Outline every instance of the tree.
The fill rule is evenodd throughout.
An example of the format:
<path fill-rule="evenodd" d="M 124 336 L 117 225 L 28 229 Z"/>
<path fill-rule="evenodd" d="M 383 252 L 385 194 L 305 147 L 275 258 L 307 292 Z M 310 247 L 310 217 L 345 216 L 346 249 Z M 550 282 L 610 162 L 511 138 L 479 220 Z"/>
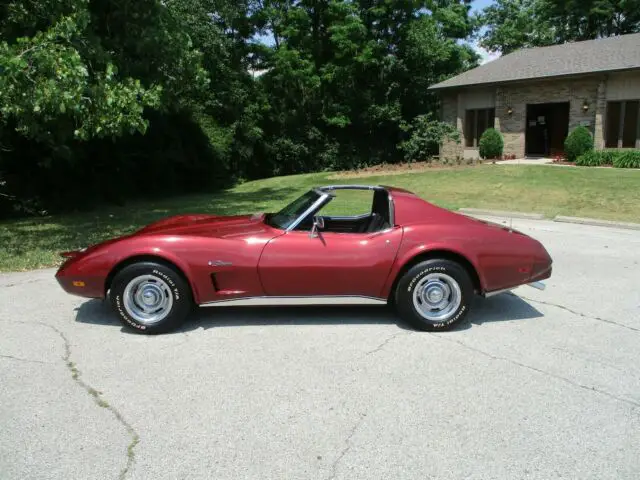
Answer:
<path fill-rule="evenodd" d="M 266 153 L 278 174 L 332 168 L 348 168 L 361 165 L 398 161 L 397 145 L 408 137 L 403 125 L 411 123 L 416 116 L 437 112 L 439 98 L 427 89 L 432 84 L 477 64 L 477 55 L 459 41 L 471 34 L 470 2 L 454 0 L 434 1 L 336 0 L 321 2 L 308 0 L 294 1 L 264 1 L 268 7 L 263 34 L 275 38 L 264 64 L 270 70 L 261 79 L 270 105 L 264 124 Z"/>
<path fill-rule="evenodd" d="M 152 0 L 128 0 L 116 4 L 108 1 L 68 0 L 57 2 L 42 1 L 15 1 L 5 7 L 7 14 L 0 21 L 0 31 L 4 40 L 0 44 L 0 89 L 3 93 L 0 103 L 0 112 L 5 123 L 12 122 L 19 133 L 36 140 L 58 144 L 74 139 L 86 140 L 93 137 L 118 136 L 128 132 L 144 132 L 148 125 L 143 115 L 145 108 L 162 108 L 177 104 L 186 93 L 206 85 L 206 76 L 200 65 L 200 54 L 191 48 L 190 41 L 160 2 Z"/>
<path fill-rule="evenodd" d="M 477 18 L 478 24 L 486 28 L 480 39 L 480 45 L 489 51 L 498 51 L 505 55 L 519 49 L 547 45 L 553 43 L 553 37 L 551 29 L 539 11 L 540 5 L 540 0 L 497 0 L 495 3 L 485 8 Z"/>
<path fill-rule="evenodd" d="M 198 188 L 214 182 L 217 161 L 191 117 L 190 106 L 207 87 L 209 80 L 201 61 L 201 53 L 195 48 L 180 19 L 160 0 L 55 0 L 16 0 L 0 6 L 0 179 L 0 213 L 15 210 L 38 211 L 89 205 L 105 200 L 118 202 L 129 196 L 152 193 L 161 189 L 165 192 Z M 178 126 L 184 143 L 176 135 Z M 149 131 L 152 135 L 145 138 L 142 134 Z M 156 144 L 146 143 L 152 137 Z"/>
<path fill-rule="evenodd" d="M 485 27 L 480 36 L 480 45 L 491 51 L 499 51 L 506 54 L 521 48 L 559 44 L 572 41 L 579 41 L 639 32 L 640 28 L 640 0 L 497 0 L 494 4 L 484 9 L 476 19 L 479 27 Z"/>

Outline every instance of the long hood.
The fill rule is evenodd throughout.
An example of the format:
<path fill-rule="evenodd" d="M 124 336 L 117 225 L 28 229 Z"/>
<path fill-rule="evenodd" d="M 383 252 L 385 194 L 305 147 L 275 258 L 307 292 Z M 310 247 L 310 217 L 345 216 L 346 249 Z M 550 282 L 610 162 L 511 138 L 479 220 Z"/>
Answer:
<path fill-rule="evenodd" d="M 264 224 L 264 215 L 219 216 L 213 215 L 196 214 L 194 215 L 183 215 L 171 217 L 150 224 L 135 233 L 134 235 L 166 234 L 173 235 L 193 235 L 217 237 L 231 237 L 250 234 L 258 234 L 271 228 Z"/>

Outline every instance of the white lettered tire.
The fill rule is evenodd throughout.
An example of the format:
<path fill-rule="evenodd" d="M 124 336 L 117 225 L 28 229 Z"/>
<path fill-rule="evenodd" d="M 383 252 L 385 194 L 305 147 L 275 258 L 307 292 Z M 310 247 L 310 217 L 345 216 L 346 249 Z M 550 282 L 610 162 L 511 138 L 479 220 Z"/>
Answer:
<path fill-rule="evenodd" d="M 411 267 L 403 276 L 398 283 L 396 291 L 396 306 L 401 317 L 417 329 L 427 331 L 439 331 L 448 329 L 461 322 L 469 312 L 471 302 L 474 292 L 472 281 L 465 268 L 455 262 L 444 259 L 430 259 Z"/>
<path fill-rule="evenodd" d="M 148 334 L 164 333 L 176 328 L 183 323 L 191 310 L 192 302 L 192 294 L 188 284 L 179 272 L 167 265 L 154 262 L 139 262 L 126 267 L 116 274 L 111 285 L 110 297 L 113 307 L 124 326 L 139 333 Z"/>

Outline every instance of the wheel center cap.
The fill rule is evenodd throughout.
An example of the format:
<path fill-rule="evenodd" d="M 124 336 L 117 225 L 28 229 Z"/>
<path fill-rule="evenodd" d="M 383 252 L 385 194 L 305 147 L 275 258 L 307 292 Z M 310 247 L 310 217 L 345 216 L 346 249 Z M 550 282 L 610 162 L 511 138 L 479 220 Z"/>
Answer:
<path fill-rule="evenodd" d="M 427 293 L 427 297 L 430 303 L 438 303 L 442 300 L 444 296 L 444 292 L 439 288 L 431 288 Z"/>
<path fill-rule="evenodd" d="M 155 293 L 152 291 L 148 290 L 143 293 L 143 299 L 142 297 L 143 302 L 145 305 L 150 306 L 155 304 L 157 300 Z"/>

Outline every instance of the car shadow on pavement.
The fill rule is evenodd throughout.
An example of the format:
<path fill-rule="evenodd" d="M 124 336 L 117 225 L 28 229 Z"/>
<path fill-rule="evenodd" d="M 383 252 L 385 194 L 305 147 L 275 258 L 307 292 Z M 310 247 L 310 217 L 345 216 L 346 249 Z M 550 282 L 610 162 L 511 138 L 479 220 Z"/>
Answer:
<path fill-rule="evenodd" d="M 353 325 L 396 324 L 400 329 L 413 330 L 411 326 L 400 319 L 390 307 L 353 306 L 275 307 L 217 307 L 196 309 L 189 319 L 175 333 L 220 327 L 232 327 L 274 325 Z M 471 312 L 468 318 L 453 330 L 463 330 L 491 322 L 529 320 L 540 318 L 543 314 L 516 295 L 506 293 L 488 299 L 476 298 L 473 303 Z M 76 321 L 87 324 L 122 327 L 121 323 L 108 302 L 97 300 L 91 300 L 82 304 L 77 310 Z M 123 332 L 136 333 L 123 328 Z"/>

